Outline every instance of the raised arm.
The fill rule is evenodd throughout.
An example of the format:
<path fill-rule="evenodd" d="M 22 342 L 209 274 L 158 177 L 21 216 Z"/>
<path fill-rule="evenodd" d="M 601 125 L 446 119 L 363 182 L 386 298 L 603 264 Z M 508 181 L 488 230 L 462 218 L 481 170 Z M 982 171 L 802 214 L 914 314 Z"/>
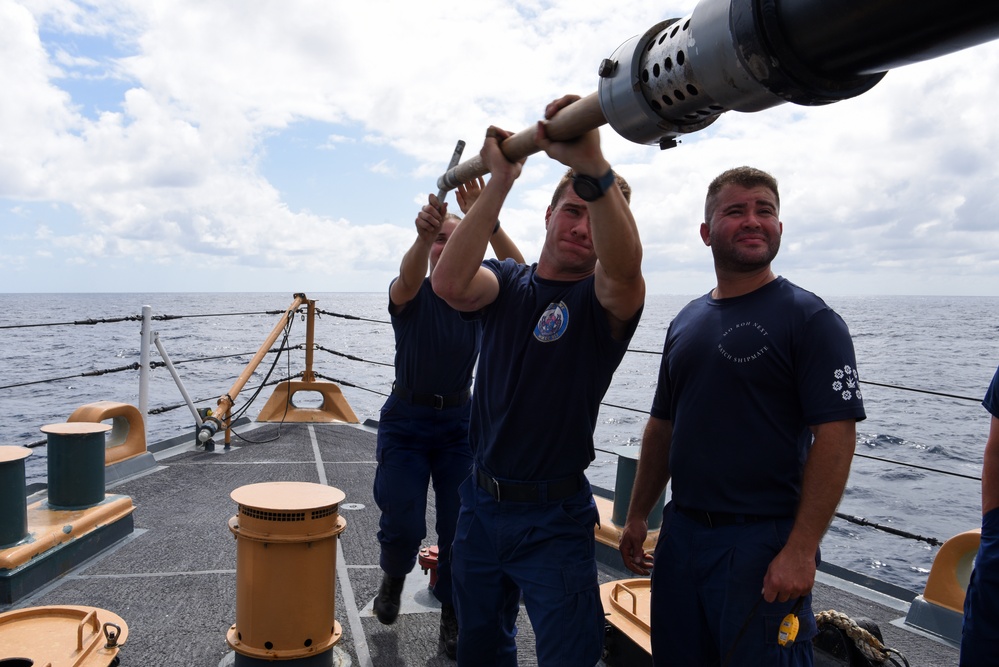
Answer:
<path fill-rule="evenodd" d="M 435 195 L 430 194 L 428 202 L 418 214 L 415 221 L 417 236 L 413 244 L 404 255 L 401 263 L 398 277 L 392 282 L 389 293 L 392 306 L 400 309 L 415 297 L 427 273 L 430 251 L 435 239 L 440 232 L 447 207 L 446 202 L 441 206 Z"/>
<path fill-rule="evenodd" d="M 598 300 L 607 312 L 615 335 L 620 334 L 645 302 L 645 282 L 641 271 L 642 247 L 637 227 L 628 203 L 618 186 L 615 182 L 603 196 L 588 205 L 593 246 L 598 259 L 595 269 L 595 287 Z M 599 179 L 612 168 L 603 155 L 600 145 L 599 130 L 593 129 L 575 140 L 564 142 L 552 142 L 545 137 L 545 122 L 539 122 L 536 142 L 551 157 L 572 168 L 575 173 Z M 579 96 L 567 95 L 549 104 L 545 113 L 546 119 L 551 119 L 563 108 L 578 100 Z"/>
<path fill-rule="evenodd" d="M 444 249 L 433 273 L 432 280 L 434 291 L 456 310 L 468 312 L 478 310 L 494 301 L 499 293 L 499 282 L 491 271 L 481 266 L 501 209 L 506 198 L 520 172 L 523 161 L 515 163 L 508 161 L 499 149 L 499 143 L 510 134 L 495 127 L 489 127 L 480 155 L 491 176 L 474 204 L 452 235 Z"/>
<path fill-rule="evenodd" d="M 856 443 L 856 421 L 849 419 L 812 426 L 814 438 L 803 472 L 801 496 L 793 527 L 786 544 L 770 564 L 763 583 L 763 597 L 768 603 L 777 600 L 782 602 L 807 594 L 814 585 L 816 566 L 815 559 L 821 539 L 827 529 L 845 489 Z"/>
<path fill-rule="evenodd" d="M 501 228 L 499 219 L 497 218 L 492 236 L 489 241 L 497 258 L 501 260 L 511 258 L 520 264 L 525 263 L 524 257 L 511 237 Z M 456 199 L 463 214 L 467 214 L 470 210 L 486 185 L 481 177 L 477 177 L 470 182 L 459 184 L 455 191 Z"/>

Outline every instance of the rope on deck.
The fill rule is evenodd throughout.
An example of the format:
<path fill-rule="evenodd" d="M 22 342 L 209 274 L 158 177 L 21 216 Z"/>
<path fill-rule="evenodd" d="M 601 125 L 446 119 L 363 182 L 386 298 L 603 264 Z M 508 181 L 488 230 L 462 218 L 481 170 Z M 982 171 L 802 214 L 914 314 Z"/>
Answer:
<path fill-rule="evenodd" d="M 826 610 L 815 615 L 816 624 L 820 626 L 828 624 L 842 630 L 865 658 L 875 664 L 884 665 L 890 663 L 899 667 L 902 667 L 891 654 L 897 655 L 905 667 L 909 667 L 908 661 L 899 651 L 887 647 L 873 634 L 859 625 L 844 613 L 832 610 Z"/>

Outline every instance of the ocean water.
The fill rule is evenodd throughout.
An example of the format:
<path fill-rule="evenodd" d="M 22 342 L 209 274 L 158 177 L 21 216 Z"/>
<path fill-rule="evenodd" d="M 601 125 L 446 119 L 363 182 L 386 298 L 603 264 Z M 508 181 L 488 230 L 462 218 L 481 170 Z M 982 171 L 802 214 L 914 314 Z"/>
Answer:
<path fill-rule="evenodd" d="M 990 417 L 979 403 L 999 362 L 999 297 L 824 297 L 846 319 L 854 339 L 868 419 L 858 425 L 857 455 L 839 512 L 914 535 L 943 540 L 980 524 L 980 470 Z M 189 395 L 202 407 L 214 407 L 218 397 L 227 392 L 293 301 L 293 295 L 276 293 L 124 294 L 0 294 L 0 444 L 32 446 L 33 455 L 26 460 L 28 484 L 45 480 L 47 462 L 41 426 L 64 421 L 80 405 L 100 400 L 138 404 L 139 372 L 128 368 L 139 361 L 140 321 L 110 321 L 139 316 L 143 305 L 150 305 L 154 316 L 180 316 L 152 322 Z M 316 322 L 314 372 L 339 383 L 359 419 L 375 419 L 392 381 L 394 343 L 384 293 L 310 293 L 322 313 Z M 596 434 L 597 457 L 587 473 L 593 483 L 613 490 L 616 473 L 615 446 L 639 444 L 655 387 L 664 334 L 670 320 L 692 296 L 651 295 L 642 322 L 606 396 Z M 921 592 L 938 547 L 836 518 L 822 545 L 824 560 Z M 194 432 L 194 419 L 167 368 L 152 371 L 147 429 L 150 442 Z M 249 401 L 266 376 L 271 383 L 304 370 L 305 353 L 298 348 L 284 355 L 267 354 L 235 401 L 254 418 L 271 392 L 267 386 L 253 402 Z M 305 322 L 296 316 L 287 345 L 304 344 Z M 154 347 L 151 362 L 163 361 Z"/>

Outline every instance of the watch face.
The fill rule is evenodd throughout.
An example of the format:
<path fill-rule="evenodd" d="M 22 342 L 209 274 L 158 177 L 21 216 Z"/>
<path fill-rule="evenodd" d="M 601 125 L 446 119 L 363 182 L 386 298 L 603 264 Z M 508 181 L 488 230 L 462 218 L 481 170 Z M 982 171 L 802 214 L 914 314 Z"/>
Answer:
<path fill-rule="evenodd" d="M 589 202 L 594 201 L 602 196 L 603 192 L 598 182 L 591 177 L 584 175 L 577 175 L 573 177 L 572 185 L 574 190 L 579 197 L 585 201 Z"/>

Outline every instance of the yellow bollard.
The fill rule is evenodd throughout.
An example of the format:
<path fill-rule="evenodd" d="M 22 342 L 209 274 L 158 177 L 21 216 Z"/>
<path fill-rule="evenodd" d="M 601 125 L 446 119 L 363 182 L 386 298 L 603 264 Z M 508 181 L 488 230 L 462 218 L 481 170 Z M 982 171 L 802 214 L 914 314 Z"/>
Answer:
<path fill-rule="evenodd" d="M 104 463 L 109 465 L 141 455 L 147 451 L 144 420 L 137 407 L 129 404 L 107 401 L 99 401 L 78 407 L 68 418 L 66 422 L 88 422 L 101 423 L 105 420 L 112 420 L 111 431 L 107 438 Z"/>

